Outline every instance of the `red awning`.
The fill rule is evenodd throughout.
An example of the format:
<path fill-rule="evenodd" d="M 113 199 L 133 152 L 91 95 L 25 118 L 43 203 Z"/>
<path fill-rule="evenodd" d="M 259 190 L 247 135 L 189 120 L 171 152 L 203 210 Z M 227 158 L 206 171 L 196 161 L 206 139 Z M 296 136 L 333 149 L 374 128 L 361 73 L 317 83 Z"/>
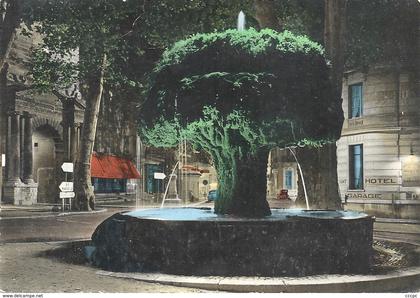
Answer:
<path fill-rule="evenodd" d="M 134 165 L 129 159 L 123 158 L 118 157 L 110 155 L 99 155 L 96 153 L 92 153 L 91 170 L 91 176 L 97 178 L 103 178 L 126 179 L 136 179 L 141 178 L 140 174 Z"/>

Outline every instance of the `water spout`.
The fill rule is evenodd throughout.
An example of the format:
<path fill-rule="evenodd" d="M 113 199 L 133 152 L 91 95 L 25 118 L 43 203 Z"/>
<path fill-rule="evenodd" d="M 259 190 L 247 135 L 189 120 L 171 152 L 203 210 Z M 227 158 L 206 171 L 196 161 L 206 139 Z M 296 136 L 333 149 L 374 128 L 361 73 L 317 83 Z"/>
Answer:
<path fill-rule="evenodd" d="M 243 11 L 240 11 L 238 15 L 237 26 L 237 30 L 241 31 L 245 30 L 245 13 L 244 15 Z"/>
<path fill-rule="evenodd" d="M 287 147 L 289 149 L 293 156 L 298 166 L 298 169 L 302 180 L 302 184 L 304 192 L 306 204 L 306 209 L 308 210 L 310 209 L 309 204 L 306 188 L 306 185 L 304 179 L 302 170 L 299 162 L 295 153 L 292 149 L 293 148 Z"/>

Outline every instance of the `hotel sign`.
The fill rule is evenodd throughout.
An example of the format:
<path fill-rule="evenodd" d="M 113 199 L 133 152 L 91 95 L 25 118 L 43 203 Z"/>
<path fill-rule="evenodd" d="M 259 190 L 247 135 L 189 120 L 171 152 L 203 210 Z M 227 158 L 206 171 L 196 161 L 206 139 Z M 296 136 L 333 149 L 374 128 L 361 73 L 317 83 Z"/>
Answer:
<path fill-rule="evenodd" d="M 368 185 L 396 185 L 400 184 L 399 177 L 385 176 L 376 176 L 374 177 L 366 177 L 365 180 L 365 184 Z"/>

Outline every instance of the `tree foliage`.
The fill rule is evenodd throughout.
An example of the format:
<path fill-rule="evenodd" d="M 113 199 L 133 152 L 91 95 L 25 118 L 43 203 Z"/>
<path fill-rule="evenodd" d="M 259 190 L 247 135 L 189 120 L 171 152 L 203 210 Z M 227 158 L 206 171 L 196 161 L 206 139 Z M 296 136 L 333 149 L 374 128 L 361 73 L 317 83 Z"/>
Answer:
<path fill-rule="evenodd" d="M 140 133 L 153 146 L 174 146 L 182 136 L 197 147 L 205 150 L 211 154 L 218 172 L 220 199 L 216 204 L 216 212 L 253 216 L 267 215 L 269 210 L 265 200 L 265 175 L 262 183 L 252 185 L 255 190 L 246 196 L 243 186 L 252 182 L 250 178 L 238 179 L 239 169 L 243 164 L 254 163 L 257 169 L 248 169 L 251 173 L 266 168 L 269 149 L 276 146 L 305 145 L 316 146 L 328 141 L 334 141 L 340 134 L 335 124 L 340 116 L 341 108 L 338 99 L 334 98 L 328 78 L 328 69 L 321 47 L 304 36 L 296 36 L 289 32 L 278 33 L 269 29 L 258 31 L 252 29 L 244 31 L 230 30 L 205 34 L 197 34 L 176 43 L 162 55 L 151 76 L 147 100 L 142 107 Z"/>
<path fill-rule="evenodd" d="M 410 60 L 416 59 L 418 48 L 417 42 L 418 38 L 418 21 L 420 17 L 420 3 L 416 0 L 347 0 L 347 29 L 346 35 L 347 45 L 345 51 L 346 69 L 364 69 L 377 63 L 396 63 L 411 67 Z M 284 28 L 296 34 L 306 34 L 312 39 L 323 44 L 324 0 L 284 0 L 275 2 L 276 12 Z"/>
<path fill-rule="evenodd" d="M 97 74 L 101 67 L 103 54 L 107 54 L 107 60 L 105 80 L 116 84 L 123 82 L 129 85 L 138 83 L 129 80 L 121 68 L 121 62 L 127 62 L 130 45 L 127 38 L 123 37 L 140 8 L 131 6 L 124 9 L 124 3 L 120 1 L 84 1 L 80 0 L 72 1 L 60 0 L 62 1 L 32 1 L 25 7 L 24 21 L 42 35 L 42 42 L 33 55 L 32 73 L 34 78 L 35 87 L 43 91 L 47 91 L 56 88 L 66 88 L 72 83 L 79 82 L 83 83 L 91 74 Z"/>
<path fill-rule="evenodd" d="M 415 0 L 374 0 L 370 1 L 354 0 L 350 0 L 348 7 L 348 31 L 347 35 L 348 45 L 346 52 L 346 68 L 365 68 L 376 63 L 396 63 L 411 68 L 413 65 L 411 61 L 417 59 L 419 49 L 418 46 L 418 29 L 420 17 L 420 3 Z"/>

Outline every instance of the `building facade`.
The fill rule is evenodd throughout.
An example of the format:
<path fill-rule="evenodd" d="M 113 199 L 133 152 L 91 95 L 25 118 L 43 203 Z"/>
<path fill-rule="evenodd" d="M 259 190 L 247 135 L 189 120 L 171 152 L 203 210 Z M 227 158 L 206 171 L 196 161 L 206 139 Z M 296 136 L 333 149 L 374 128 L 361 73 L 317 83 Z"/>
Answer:
<path fill-rule="evenodd" d="M 30 59 L 31 51 L 42 39 L 35 33 L 30 37 L 22 35 L 19 27 L 12 39 L 10 49 L 5 58 L 5 67 L 1 70 L 0 81 L 0 198 L 2 203 L 21 205 L 30 205 L 39 203 L 60 204 L 59 193 L 59 185 L 63 180 L 72 181 L 71 173 L 66 176 L 61 169 L 62 162 L 74 162 L 78 154 L 81 130 L 83 125 L 84 102 L 76 86 L 59 92 L 39 94 L 33 90 L 27 66 Z M 92 182 L 97 198 L 103 199 L 129 195 L 141 200 L 161 200 L 168 180 L 155 179 L 155 173 L 170 173 L 178 158 L 183 155 L 181 168 L 177 173 L 177 190 L 184 201 L 207 196 L 202 192 L 210 187 L 210 182 L 215 188 L 216 174 L 204 177 L 196 164 L 200 159 L 195 157 L 193 150 L 185 148 L 181 156 L 176 148 L 170 149 L 154 148 L 145 146 L 138 137 L 135 115 L 135 103 L 127 101 L 122 104 L 110 91 L 105 90 L 99 113 L 92 165 Z M 134 166 L 140 172 L 140 176 L 132 173 Z M 208 187 L 199 184 L 205 180 L 209 182 Z"/>
<path fill-rule="evenodd" d="M 81 131 L 83 124 L 84 103 L 76 85 L 66 90 L 40 94 L 33 90 L 30 77 L 26 65 L 30 60 L 31 48 L 36 47 L 41 38 L 35 33 L 29 37 L 21 34 L 21 28 L 18 28 L 11 41 L 10 48 L 6 56 L 0 79 L 0 193 L 2 202 L 17 205 L 31 205 L 37 203 L 59 203 L 59 186 L 62 181 L 72 181 L 72 174 L 64 174 L 61 168 L 62 162 L 74 162 L 78 154 Z M 98 159 L 106 154 L 118 159 L 120 164 L 129 164 L 136 159 L 136 130 L 131 121 L 122 121 L 123 115 L 118 111 L 109 111 L 109 107 L 113 105 L 112 95 L 108 94 L 102 103 L 99 117 L 98 132 L 94 147 L 95 153 L 93 157 L 97 161 L 103 163 L 113 158 Z M 116 171 L 101 172 L 97 178 L 92 172 L 92 181 L 97 192 L 132 193 L 135 188 L 131 179 L 132 171 L 125 173 L 123 166 Z M 115 115 L 112 119 L 110 114 Z"/>
<path fill-rule="evenodd" d="M 406 71 L 394 65 L 380 65 L 370 68 L 368 72 L 350 71 L 346 73 L 343 82 L 343 108 L 345 117 L 341 137 L 337 143 L 338 174 L 341 197 L 347 209 L 358 210 L 380 217 L 411 218 L 420 218 L 420 98 L 418 90 L 419 85 L 418 74 Z"/>
<path fill-rule="evenodd" d="M 60 165 L 64 160 L 71 161 L 76 154 L 83 114 L 77 93 L 69 89 L 57 94 L 38 94 L 31 89 L 30 79 L 27 75 L 28 70 L 25 66 L 30 60 L 30 49 L 39 43 L 39 36 L 28 37 L 21 34 L 18 28 L 9 50 L 6 56 L 0 79 L 0 153 L 2 157 L 0 181 L 2 201 L 18 205 L 30 205 L 37 202 L 41 203 L 57 196 L 59 180 L 64 179 L 64 173 L 60 172 Z"/>
<path fill-rule="evenodd" d="M 285 192 L 286 190 L 288 195 L 293 201 L 297 198 L 299 173 L 296 161 L 289 149 L 283 148 L 275 148 L 270 151 L 267 170 L 267 197 L 273 199 L 277 198 L 282 191 Z"/>

